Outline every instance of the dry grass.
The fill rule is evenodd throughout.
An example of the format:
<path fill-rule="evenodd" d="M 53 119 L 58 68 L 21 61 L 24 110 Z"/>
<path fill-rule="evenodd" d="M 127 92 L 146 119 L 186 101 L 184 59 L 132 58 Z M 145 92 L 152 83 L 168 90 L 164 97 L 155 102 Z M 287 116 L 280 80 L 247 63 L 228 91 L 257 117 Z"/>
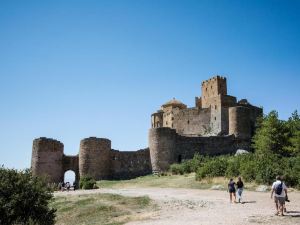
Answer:
<path fill-rule="evenodd" d="M 112 194 L 93 194 L 89 195 L 71 195 L 64 197 L 56 197 L 54 201 L 51 206 L 57 209 L 57 220 L 56 224 L 59 225 L 94 225 L 98 224 L 105 225 L 120 225 L 130 221 L 143 219 L 144 213 L 150 208 L 152 209 L 153 205 L 150 200 L 148 196 L 140 197 L 125 197 L 120 195 Z"/>
<path fill-rule="evenodd" d="M 149 187 L 173 188 L 181 188 L 204 189 L 209 189 L 213 186 L 218 185 L 222 186 L 225 191 L 228 183 L 228 179 L 223 177 L 209 178 L 204 179 L 200 181 L 195 181 L 195 173 L 190 174 L 182 175 L 174 175 L 168 174 L 163 176 L 151 175 L 135 178 L 136 179 L 117 181 L 108 181 L 106 180 L 98 181 L 97 184 L 100 188 L 126 188 Z M 249 190 L 254 190 L 258 185 L 254 183 L 245 182 L 245 188 Z"/>

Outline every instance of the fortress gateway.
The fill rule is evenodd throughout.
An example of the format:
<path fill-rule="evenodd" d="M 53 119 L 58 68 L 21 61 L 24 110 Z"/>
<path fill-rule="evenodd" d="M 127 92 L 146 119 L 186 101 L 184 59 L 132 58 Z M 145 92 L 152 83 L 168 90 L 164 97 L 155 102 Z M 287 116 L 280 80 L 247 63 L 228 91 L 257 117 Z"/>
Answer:
<path fill-rule="evenodd" d="M 234 97 L 227 94 L 227 85 L 225 77 L 216 76 L 206 81 L 202 82 L 202 97 L 195 97 L 195 107 L 189 108 L 180 101 L 173 99 L 161 106 L 161 109 L 151 115 L 151 128 L 149 132 L 149 148 L 144 149 L 133 152 L 127 152 L 111 149 L 111 141 L 107 139 L 92 137 L 84 139 L 80 142 L 79 155 L 71 156 L 64 155 L 64 147 L 62 143 L 56 140 L 45 138 L 38 138 L 33 141 L 32 158 L 31 166 L 33 174 L 39 176 L 47 176 L 50 183 L 63 181 L 65 171 L 72 170 L 75 172 L 77 181 L 82 176 L 90 175 L 97 180 L 102 179 L 126 179 L 167 170 L 170 164 L 187 159 L 191 159 L 196 152 L 207 155 L 215 155 L 233 153 L 239 148 L 246 149 L 250 149 L 251 141 L 251 137 L 253 136 L 257 117 L 262 116 L 262 109 L 252 105 L 245 99 L 239 101 Z"/>

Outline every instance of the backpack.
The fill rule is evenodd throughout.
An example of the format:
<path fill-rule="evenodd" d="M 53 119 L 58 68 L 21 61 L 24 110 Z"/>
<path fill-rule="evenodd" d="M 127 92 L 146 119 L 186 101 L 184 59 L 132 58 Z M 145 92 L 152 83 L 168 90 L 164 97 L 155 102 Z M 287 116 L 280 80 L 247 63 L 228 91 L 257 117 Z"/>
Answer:
<path fill-rule="evenodd" d="M 277 195 L 281 195 L 283 188 L 283 183 L 281 182 L 280 184 L 275 187 L 275 192 Z"/>

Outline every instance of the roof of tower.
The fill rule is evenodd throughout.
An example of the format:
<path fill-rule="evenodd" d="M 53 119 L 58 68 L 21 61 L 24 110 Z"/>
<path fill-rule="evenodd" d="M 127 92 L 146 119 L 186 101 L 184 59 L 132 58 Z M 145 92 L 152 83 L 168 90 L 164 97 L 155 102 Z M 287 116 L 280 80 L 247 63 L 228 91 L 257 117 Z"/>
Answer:
<path fill-rule="evenodd" d="M 186 108 L 187 106 L 183 103 L 181 101 L 177 100 L 174 98 L 173 99 L 169 101 L 162 105 L 163 109 L 165 107 L 171 106 L 176 107 L 183 109 L 181 108 Z"/>

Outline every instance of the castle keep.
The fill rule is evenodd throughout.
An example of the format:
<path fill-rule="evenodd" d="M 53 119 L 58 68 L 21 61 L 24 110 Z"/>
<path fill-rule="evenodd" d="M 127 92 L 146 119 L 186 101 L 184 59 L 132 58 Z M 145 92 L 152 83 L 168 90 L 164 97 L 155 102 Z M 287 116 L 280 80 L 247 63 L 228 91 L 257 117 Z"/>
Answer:
<path fill-rule="evenodd" d="M 162 105 L 160 110 L 152 114 L 151 119 L 151 123 L 152 127 L 149 132 L 149 144 L 152 168 L 153 172 L 158 172 L 166 170 L 171 163 L 180 162 L 184 159 L 191 159 L 196 152 L 207 155 L 215 155 L 233 153 L 240 148 L 250 150 L 251 138 L 253 136 L 257 117 L 262 116 L 262 109 L 252 105 L 245 99 L 237 101 L 236 97 L 227 94 L 227 82 L 226 77 L 216 76 L 208 80 L 202 82 L 202 97 L 195 97 L 195 107 L 189 108 L 184 104 L 178 100 L 174 99 Z"/>
<path fill-rule="evenodd" d="M 52 139 L 44 138 L 38 138 L 33 141 L 32 158 L 32 170 L 34 175 L 42 176 L 47 175 L 50 182 L 59 182 L 63 180 L 64 172 L 71 169 L 75 172 L 77 181 L 82 176 L 89 175 L 96 179 L 126 179 L 167 170 L 170 164 L 187 159 L 191 159 L 196 152 L 207 155 L 215 155 L 233 153 L 239 148 L 246 149 L 250 149 L 251 139 L 254 133 L 255 125 L 257 117 L 262 116 L 262 109 L 252 105 L 245 99 L 237 101 L 236 97 L 227 94 L 227 82 L 225 77 L 216 76 L 206 81 L 202 82 L 202 96 L 195 98 L 195 107 L 189 108 L 179 100 L 173 99 L 162 105 L 161 109 L 151 115 L 151 128 L 149 132 L 149 148 L 133 152 L 124 152 L 111 149 L 111 141 L 107 139 L 94 137 L 83 139 L 80 143 L 79 155 L 73 156 L 66 156 L 63 151 L 64 145 L 60 142 Z"/>

